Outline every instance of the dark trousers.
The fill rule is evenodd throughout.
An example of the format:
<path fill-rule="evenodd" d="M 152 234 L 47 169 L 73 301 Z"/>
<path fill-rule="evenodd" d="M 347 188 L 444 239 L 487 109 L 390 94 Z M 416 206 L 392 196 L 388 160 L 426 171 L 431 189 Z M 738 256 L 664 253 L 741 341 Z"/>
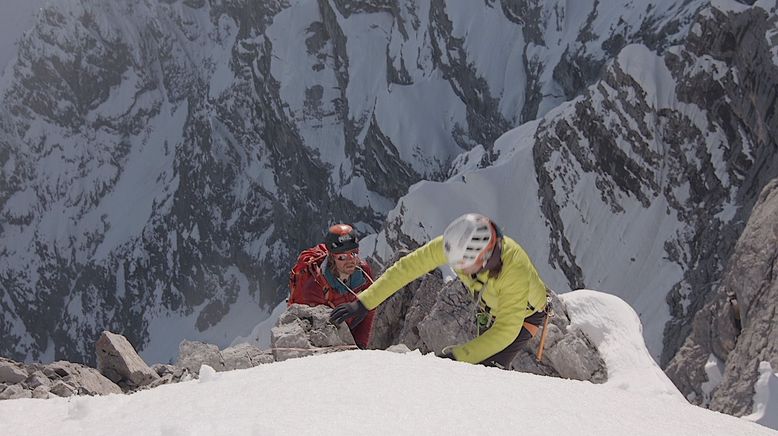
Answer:
<path fill-rule="evenodd" d="M 478 363 L 485 366 L 499 367 L 503 369 L 511 369 L 510 365 L 526 342 L 532 338 L 532 335 L 523 325 L 517 338 L 503 350 Z M 532 314 L 523 321 L 538 326 L 542 326 L 547 312 L 540 311 Z"/>

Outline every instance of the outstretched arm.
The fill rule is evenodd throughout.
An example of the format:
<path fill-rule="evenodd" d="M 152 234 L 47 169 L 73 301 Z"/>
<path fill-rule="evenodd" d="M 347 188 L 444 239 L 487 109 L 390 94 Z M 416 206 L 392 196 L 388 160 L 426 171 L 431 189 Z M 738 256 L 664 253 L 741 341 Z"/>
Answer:
<path fill-rule="evenodd" d="M 373 309 L 404 286 L 426 273 L 438 267 L 447 263 L 443 246 L 443 237 L 439 236 L 423 246 L 415 250 L 399 260 L 384 272 L 382 276 L 378 279 L 365 291 L 359 295 L 359 299 L 367 309 Z"/>

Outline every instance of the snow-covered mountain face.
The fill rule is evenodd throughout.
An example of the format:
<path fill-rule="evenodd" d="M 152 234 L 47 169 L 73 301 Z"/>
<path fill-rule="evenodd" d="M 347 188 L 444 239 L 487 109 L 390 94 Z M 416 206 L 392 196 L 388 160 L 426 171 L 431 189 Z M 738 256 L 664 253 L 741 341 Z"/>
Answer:
<path fill-rule="evenodd" d="M 695 315 L 692 332 L 666 368 L 667 375 L 691 402 L 724 413 L 740 416 L 760 412 L 773 419 L 771 427 L 778 428 L 778 409 L 757 405 L 760 398 L 778 399 L 778 392 L 764 395 L 778 379 L 770 377 L 778 366 L 778 326 L 775 315 L 775 303 L 778 299 L 778 277 L 774 273 L 778 267 L 778 179 L 776 177 L 762 190 L 719 283 L 707 300 L 704 307 Z"/>
<path fill-rule="evenodd" d="M 35 13 L 43 4 L 45 0 L 4 0 L 2 7 L 2 14 L 0 14 L 0 73 L 16 54 L 16 43 L 24 31 L 32 27 Z"/>
<path fill-rule="evenodd" d="M 682 327 L 696 306 L 694 297 L 716 273 L 749 208 L 750 191 L 772 167 L 758 160 L 774 140 L 774 123 L 756 103 L 770 96 L 754 87 L 765 83 L 735 69 L 739 38 L 720 40 L 718 53 L 706 53 L 711 37 L 730 18 L 719 11 L 697 13 L 705 2 L 558 1 L 391 1 L 89 0 L 62 0 L 46 5 L 19 43 L 17 56 L 0 81 L 0 241 L 1 354 L 15 359 L 93 361 L 92 345 L 103 328 L 124 333 L 152 363 L 172 357 L 181 338 L 200 339 L 221 345 L 250 330 L 287 293 L 283 284 L 297 250 L 317 242 L 330 222 L 351 221 L 366 233 L 380 230 L 387 214 L 414 183 L 459 174 L 431 197 L 420 194 L 433 185 L 421 185 L 393 212 L 382 241 L 421 243 L 462 210 L 479 210 L 492 215 L 527 246 L 550 284 L 558 289 L 586 286 L 622 292 L 650 320 L 648 330 L 656 334 L 670 317 L 664 298 L 670 290 L 673 314 Z M 763 7 L 743 12 L 769 29 Z M 764 34 L 759 45 L 762 57 L 772 50 Z M 702 237 L 718 229 L 723 242 Z M 537 119 L 495 142 L 507 130 Z M 660 334 L 652 349 L 662 349 Z"/>

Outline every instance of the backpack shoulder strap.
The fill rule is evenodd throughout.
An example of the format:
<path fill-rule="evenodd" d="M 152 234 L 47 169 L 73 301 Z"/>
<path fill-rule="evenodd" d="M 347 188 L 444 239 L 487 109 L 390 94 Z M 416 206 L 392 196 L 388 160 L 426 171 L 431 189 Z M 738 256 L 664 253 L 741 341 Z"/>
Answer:
<path fill-rule="evenodd" d="M 365 275 L 366 279 L 371 285 L 374 281 L 372 273 L 372 269 L 367 261 L 363 260 L 361 260 L 358 267 Z"/>
<path fill-rule="evenodd" d="M 299 302 L 298 293 L 305 280 L 312 279 L 319 285 L 323 287 L 321 282 L 317 277 L 321 275 L 320 266 L 327 255 L 326 245 L 322 244 L 304 250 L 298 255 L 297 259 L 290 272 L 289 286 L 290 290 L 290 297 L 287 302 L 291 304 Z"/>
<path fill-rule="evenodd" d="M 322 269 L 322 265 L 326 259 L 327 253 L 324 243 L 319 245 L 311 249 L 312 255 L 306 263 L 306 269 L 312 278 L 322 289 L 324 296 L 331 290 L 331 286 L 325 276 Z M 317 253 L 313 253 L 314 249 Z"/>

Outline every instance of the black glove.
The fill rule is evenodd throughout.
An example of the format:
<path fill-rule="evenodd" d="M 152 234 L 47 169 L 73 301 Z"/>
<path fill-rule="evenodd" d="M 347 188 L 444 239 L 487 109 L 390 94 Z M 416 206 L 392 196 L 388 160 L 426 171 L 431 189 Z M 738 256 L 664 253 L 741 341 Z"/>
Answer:
<path fill-rule="evenodd" d="M 354 326 L 360 323 L 370 311 L 358 300 L 353 301 L 353 302 L 342 304 L 333 309 L 330 316 L 330 322 L 337 324 L 343 322 L 347 319 L 351 318 Z"/>
<path fill-rule="evenodd" d="M 454 361 L 458 360 L 456 359 L 451 351 L 450 347 L 445 347 L 441 352 L 437 353 L 435 353 L 435 356 L 440 358 L 454 360 Z"/>

